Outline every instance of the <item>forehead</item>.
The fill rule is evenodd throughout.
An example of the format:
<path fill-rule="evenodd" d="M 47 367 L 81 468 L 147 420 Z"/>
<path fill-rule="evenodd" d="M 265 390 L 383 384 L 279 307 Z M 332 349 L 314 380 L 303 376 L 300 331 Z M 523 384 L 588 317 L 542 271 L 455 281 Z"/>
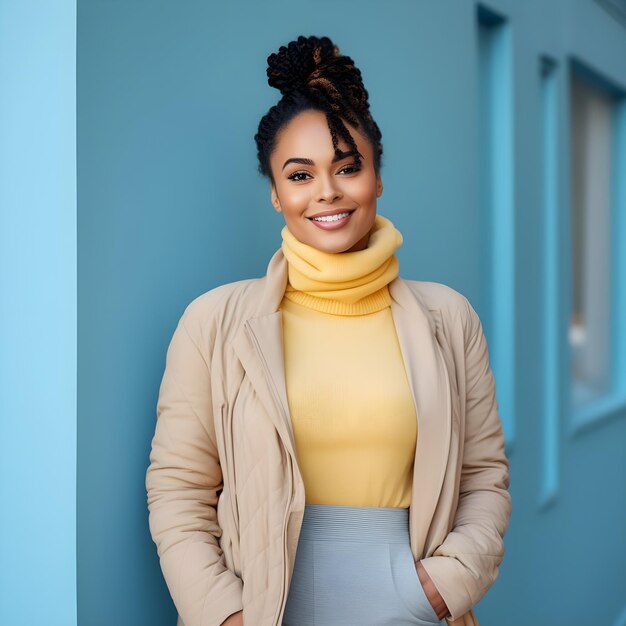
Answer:
<path fill-rule="evenodd" d="M 323 112 L 309 110 L 299 114 L 282 128 L 277 138 L 276 146 L 272 159 L 281 162 L 290 157 L 302 157 L 324 159 L 330 161 L 334 156 L 331 133 L 326 116 Z M 369 147 L 369 141 L 345 120 L 343 120 L 344 124 L 355 142 L 360 153 L 365 157 Z M 338 147 L 346 151 L 349 147 L 342 137 L 338 135 Z"/>

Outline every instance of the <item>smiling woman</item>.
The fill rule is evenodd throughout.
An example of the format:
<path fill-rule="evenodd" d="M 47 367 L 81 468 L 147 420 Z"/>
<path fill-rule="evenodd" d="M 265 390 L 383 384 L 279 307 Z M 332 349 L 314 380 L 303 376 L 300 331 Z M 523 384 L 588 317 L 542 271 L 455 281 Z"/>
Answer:
<path fill-rule="evenodd" d="M 268 57 L 267 81 L 284 95 L 261 119 L 256 137 L 260 173 L 269 179 L 271 204 L 285 218 L 281 246 L 272 256 L 265 276 L 218 286 L 188 304 L 170 343 L 157 409 L 158 418 L 146 480 L 151 527 L 165 578 L 179 613 L 178 626 L 434 626 L 445 618 L 451 626 L 478 626 L 472 608 L 496 579 L 510 513 L 508 466 L 487 348 L 479 318 L 465 297 L 446 285 L 400 278 L 397 253 L 404 237 L 389 219 L 376 212 L 381 193 L 381 132 L 372 117 L 359 69 L 327 37 L 301 36 Z"/>

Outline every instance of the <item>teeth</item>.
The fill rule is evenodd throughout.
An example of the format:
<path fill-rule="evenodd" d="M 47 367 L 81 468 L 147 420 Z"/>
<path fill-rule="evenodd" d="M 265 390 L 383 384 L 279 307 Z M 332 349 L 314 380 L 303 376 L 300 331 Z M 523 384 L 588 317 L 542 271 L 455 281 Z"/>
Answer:
<path fill-rule="evenodd" d="M 317 218 L 313 218 L 314 221 L 318 221 L 329 222 L 337 221 L 349 215 L 351 213 L 347 212 L 346 212 L 331 216 L 326 216 Z"/>

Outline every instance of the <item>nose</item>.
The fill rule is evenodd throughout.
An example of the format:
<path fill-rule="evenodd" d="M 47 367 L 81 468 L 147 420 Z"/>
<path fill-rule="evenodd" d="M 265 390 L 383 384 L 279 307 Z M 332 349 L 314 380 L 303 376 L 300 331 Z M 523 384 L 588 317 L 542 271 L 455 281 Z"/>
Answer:
<path fill-rule="evenodd" d="M 336 200 L 341 198 L 343 195 L 336 181 L 333 176 L 320 176 L 318 180 L 320 181 L 320 187 L 317 194 L 317 202 L 324 202 L 330 204 Z"/>

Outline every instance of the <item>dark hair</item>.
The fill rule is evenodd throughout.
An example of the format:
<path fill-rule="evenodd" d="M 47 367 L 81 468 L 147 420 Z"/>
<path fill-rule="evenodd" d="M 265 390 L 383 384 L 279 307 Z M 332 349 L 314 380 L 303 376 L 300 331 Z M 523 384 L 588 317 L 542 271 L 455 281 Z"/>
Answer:
<path fill-rule="evenodd" d="M 381 141 L 382 135 L 369 110 L 368 93 L 363 84 L 360 71 L 349 56 L 340 55 L 338 47 L 327 37 L 301 36 L 282 47 L 276 52 L 267 57 L 268 64 L 267 73 L 269 85 L 278 89 L 283 95 L 280 101 L 268 110 L 261 120 L 255 137 L 259 163 L 258 172 L 273 181 L 269 158 L 275 147 L 278 133 L 293 117 L 306 110 L 317 110 L 325 112 L 331 134 L 335 154 L 342 156 L 338 146 L 338 136 L 342 137 L 354 151 L 357 164 L 361 162 L 356 145 L 341 118 L 345 118 L 354 127 L 360 129 L 369 140 L 373 149 L 375 173 L 379 174 L 383 149 Z"/>

